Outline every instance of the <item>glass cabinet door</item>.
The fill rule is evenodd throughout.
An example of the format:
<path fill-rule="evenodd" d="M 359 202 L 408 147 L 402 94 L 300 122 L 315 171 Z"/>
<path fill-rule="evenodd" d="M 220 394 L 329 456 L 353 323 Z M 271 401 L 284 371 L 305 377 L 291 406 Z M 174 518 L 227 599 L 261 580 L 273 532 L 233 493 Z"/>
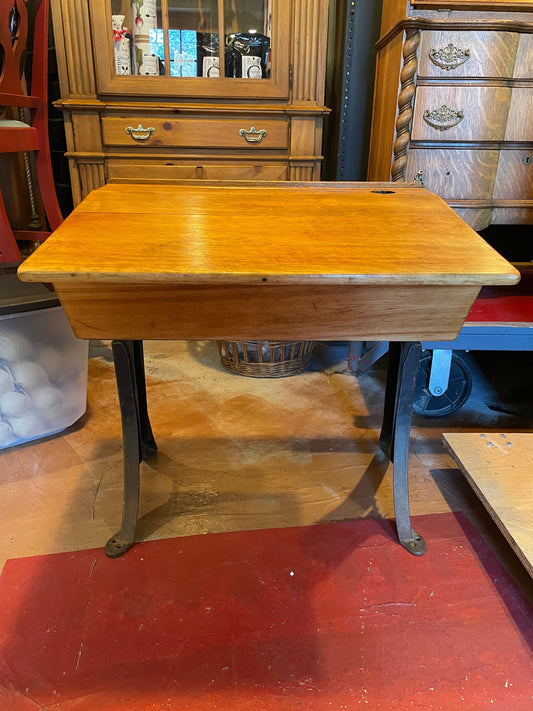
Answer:
<path fill-rule="evenodd" d="M 289 50 L 290 0 L 91 0 L 91 21 L 99 93 L 114 94 L 192 96 L 241 98 L 287 98 L 289 86 Z"/>

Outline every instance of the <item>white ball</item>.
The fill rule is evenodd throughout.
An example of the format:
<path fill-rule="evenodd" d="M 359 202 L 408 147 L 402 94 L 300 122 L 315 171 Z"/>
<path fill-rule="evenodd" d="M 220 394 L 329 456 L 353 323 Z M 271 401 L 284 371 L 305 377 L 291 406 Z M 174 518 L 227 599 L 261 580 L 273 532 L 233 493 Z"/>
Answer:
<path fill-rule="evenodd" d="M 33 414 L 29 414 L 19 418 L 11 418 L 10 423 L 14 436 L 21 438 L 26 438 L 40 435 L 43 431 L 43 426 L 40 418 Z"/>
<path fill-rule="evenodd" d="M 0 334 L 0 358 L 10 362 L 20 360 L 28 357 L 32 350 L 30 341 L 23 335 L 14 331 L 3 331 Z"/>
<path fill-rule="evenodd" d="M 9 373 L 4 369 L 0 368 L 0 394 L 8 391 L 13 390 L 13 382 L 11 377 Z"/>
<path fill-rule="evenodd" d="M 0 445 L 6 444 L 13 439 L 13 434 L 11 428 L 8 423 L 0 420 Z"/>
<path fill-rule="evenodd" d="M 30 403 L 29 399 L 25 394 L 15 391 L 7 392 L 0 395 L 0 412 L 11 417 L 20 417 L 26 414 L 30 409 Z"/>
<path fill-rule="evenodd" d="M 37 387 L 50 384 L 49 383 L 48 377 L 43 367 L 34 361 L 28 360 L 13 364 L 11 370 L 14 378 L 17 384 L 21 385 L 27 392 Z"/>
<path fill-rule="evenodd" d="M 61 352 L 58 349 L 51 346 L 44 346 L 39 349 L 38 359 L 39 363 L 43 366 L 49 378 L 52 382 L 60 379 L 63 374 L 63 360 Z"/>
<path fill-rule="evenodd" d="M 33 390 L 30 394 L 31 401 L 35 408 L 42 410 L 51 408 L 63 402 L 63 395 L 59 389 L 48 385 L 44 385 Z"/>
<path fill-rule="evenodd" d="M 43 417 L 47 424 L 47 428 L 51 431 L 65 426 L 64 423 L 66 418 L 69 413 L 63 402 L 61 402 L 51 407 L 38 411 Z"/>

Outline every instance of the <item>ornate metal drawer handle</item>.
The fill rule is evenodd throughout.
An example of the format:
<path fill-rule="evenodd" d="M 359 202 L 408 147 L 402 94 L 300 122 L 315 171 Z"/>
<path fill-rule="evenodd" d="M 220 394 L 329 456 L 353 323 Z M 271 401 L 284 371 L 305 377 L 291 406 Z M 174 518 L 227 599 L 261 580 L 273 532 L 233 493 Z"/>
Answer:
<path fill-rule="evenodd" d="M 454 69 L 455 69 L 470 59 L 471 54 L 469 49 L 462 50 L 450 43 L 445 48 L 437 49 L 430 49 L 429 53 L 429 57 L 433 64 L 448 71 Z"/>
<path fill-rule="evenodd" d="M 418 170 L 414 176 L 413 180 L 418 183 L 424 187 L 425 186 L 424 179 L 424 170 Z"/>
<path fill-rule="evenodd" d="M 257 130 L 252 126 L 249 130 L 242 128 L 239 131 L 239 135 L 243 137 L 249 143 L 260 143 L 267 134 L 267 131 L 264 129 Z"/>
<path fill-rule="evenodd" d="M 459 124 L 464 119 L 464 113 L 460 110 L 456 111 L 444 105 L 430 112 L 428 109 L 425 110 L 423 116 L 425 122 L 434 129 L 441 131 L 447 130 Z"/>
<path fill-rule="evenodd" d="M 125 130 L 126 134 L 131 135 L 132 138 L 137 141 L 144 141 L 148 140 L 151 136 L 155 134 L 155 128 L 153 127 L 143 128 L 140 123 L 136 129 L 131 126 L 127 126 Z"/>

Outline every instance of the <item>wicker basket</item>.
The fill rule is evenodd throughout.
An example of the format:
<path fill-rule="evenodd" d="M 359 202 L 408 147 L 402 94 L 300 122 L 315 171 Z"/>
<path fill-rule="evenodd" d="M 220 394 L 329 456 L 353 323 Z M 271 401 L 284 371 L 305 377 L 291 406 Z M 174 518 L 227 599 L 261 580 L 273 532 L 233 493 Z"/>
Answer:
<path fill-rule="evenodd" d="M 229 371 L 245 376 L 263 378 L 273 378 L 286 377 L 302 372 L 310 361 L 315 342 L 311 341 L 297 341 L 287 342 L 260 340 L 256 341 L 217 341 L 222 364 Z"/>

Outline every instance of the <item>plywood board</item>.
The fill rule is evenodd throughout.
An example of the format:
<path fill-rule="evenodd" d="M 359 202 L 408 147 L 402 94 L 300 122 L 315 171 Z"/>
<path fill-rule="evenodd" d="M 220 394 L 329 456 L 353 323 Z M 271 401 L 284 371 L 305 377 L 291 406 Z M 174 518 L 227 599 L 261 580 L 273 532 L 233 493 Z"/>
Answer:
<path fill-rule="evenodd" d="M 488 511 L 533 578 L 533 433 L 444 433 L 443 441 Z"/>

